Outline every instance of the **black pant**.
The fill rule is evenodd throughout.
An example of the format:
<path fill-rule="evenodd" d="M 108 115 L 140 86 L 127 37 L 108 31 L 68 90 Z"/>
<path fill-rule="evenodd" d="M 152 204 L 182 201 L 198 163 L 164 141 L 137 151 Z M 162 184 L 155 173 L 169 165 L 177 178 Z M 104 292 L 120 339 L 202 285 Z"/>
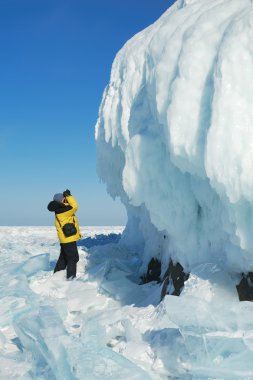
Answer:
<path fill-rule="evenodd" d="M 76 277 L 76 269 L 77 263 L 79 260 L 79 256 L 76 242 L 71 242 L 69 243 L 61 243 L 61 248 L 60 255 L 56 264 L 54 271 L 55 274 L 55 272 L 63 270 L 67 268 L 67 278 L 74 277 Z"/>

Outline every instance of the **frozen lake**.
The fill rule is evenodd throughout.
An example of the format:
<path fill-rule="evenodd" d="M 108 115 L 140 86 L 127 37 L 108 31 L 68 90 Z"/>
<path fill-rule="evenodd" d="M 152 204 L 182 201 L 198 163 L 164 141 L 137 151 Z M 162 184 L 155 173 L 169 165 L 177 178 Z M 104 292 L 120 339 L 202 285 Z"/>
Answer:
<path fill-rule="evenodd" d="M 253 305 L 249 302 L 239 302 L 230 278 L 222 273 L 218 267 L 211 263 L 198 266 L 191 275 L 180 297 L 166 296 L 163 302 L 159 304 L 161 285 L 154 282 L 139 286 L 138 270 L 141 264 L 137 252 L 131 252 L 118 242 L 123 227 L 81 227 L 83 238 L 78 245 L 80 260 L 78 264 L 77 281 L 66 281 L 64 271 L 51 274 L 59 252 L 59 245 L 54 227 L 0 227 L 1 274 L 0 278 L 1 296 L 0 321 L 0 380 L 7 380 L 19 378 L 23 380 L 124 379 L 253 379 Z"/>

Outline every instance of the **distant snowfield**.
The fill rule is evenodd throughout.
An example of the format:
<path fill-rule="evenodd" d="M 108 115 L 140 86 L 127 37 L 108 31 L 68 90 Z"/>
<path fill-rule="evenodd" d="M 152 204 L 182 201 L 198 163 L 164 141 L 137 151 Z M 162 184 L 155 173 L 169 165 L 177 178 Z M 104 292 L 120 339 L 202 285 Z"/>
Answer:
<path fill-rule="evenodd" d="M 83 240 L 79 244 L 80 259 L 76 281 L 66 281 L 64 271 L 53 275 L 52 271 L 60 250 L 54 227 L 0 227 L 0 272 L 1 301 L 0 316 L 0 380 L 23 379 L 49 380 L 98 379 L 253 379 L 253 304 L 249 302 L 239 302 L 234 287 L 235 280 L 224 273 L 214 264 L 208 263 L 195 267 L 180 297 L 168 296 L 159 304 L 161 285 L 154 283 L 139 285 L 138 271 L 141 264 L 138 253 L 129 251 L 122 243 L 118 242 L 122 227 L 82 227 Z"/>

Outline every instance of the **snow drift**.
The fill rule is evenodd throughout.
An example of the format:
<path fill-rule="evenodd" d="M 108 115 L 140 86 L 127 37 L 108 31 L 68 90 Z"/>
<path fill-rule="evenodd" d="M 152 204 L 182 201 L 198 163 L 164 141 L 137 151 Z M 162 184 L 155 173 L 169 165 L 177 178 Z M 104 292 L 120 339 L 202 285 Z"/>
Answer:
<path fill-rule="evenodd" d="M 151 257 L 157 257 L 162 263 L 162 272 L 166 270 L 170 258 L 181 263 L 188 270 L 200 262 L 213 262 L 232 272 L 248 271 L 253 269 L 253 47 L 253 6 L 251 0 L 178 0 L 158 21 L 129 40 L 117 55 L 113 64 L 110 81 L 104 93 L 96 128 L 97 156 L 97 170 L 112 197 L 119 197 L 127 209 L 128 221 L 123 240 L 141 251 L 143 264 L 140 270 L 144 272 Z"/>

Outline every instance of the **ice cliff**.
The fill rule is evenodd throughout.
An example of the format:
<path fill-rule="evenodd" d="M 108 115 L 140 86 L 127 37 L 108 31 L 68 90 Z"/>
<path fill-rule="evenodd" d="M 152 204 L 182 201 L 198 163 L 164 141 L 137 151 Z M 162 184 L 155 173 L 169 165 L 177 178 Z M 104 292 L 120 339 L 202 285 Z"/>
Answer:
<path fill-rule="evenodd" d="M 104 92 L 96 128 L 97 160 L 97 170 L 112 197 L 119 197 L 127 209 L 128 221 L 123 239 L 141 252 L 143 264 L 140 271 L 144 273 L 151 258 L 156 257 L 161 261 L 164 274 L 171 257 L 174 262 L 180 262 L 189 272 L 194 265 L 205 262 L 215 263 L 231 272 L 249 271 L 253 269 L 253 43 L 253 6 L 250 0 L 179 0 L 154 23 L 136 35 L 124 45 L 117 55 L 113 63 L 110 81 Z"/>

